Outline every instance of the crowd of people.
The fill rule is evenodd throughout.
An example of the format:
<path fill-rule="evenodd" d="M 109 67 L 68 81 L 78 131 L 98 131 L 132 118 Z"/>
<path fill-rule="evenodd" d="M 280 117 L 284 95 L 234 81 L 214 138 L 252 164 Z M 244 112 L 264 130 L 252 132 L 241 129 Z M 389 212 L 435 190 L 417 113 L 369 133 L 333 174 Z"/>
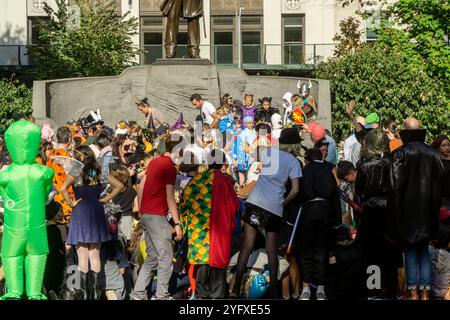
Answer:
<path fill-rule="evenodd" d="M 217 107 L 197 94 L 190 96 L 191 105 L 201 112 L 194 124 L 185 123 L 181 112 L 177 122 L 171 125 L 166 122 L 164 114 L 143 98 L 135 103 L 145 117 L 142 126 L 134 121 L 121 121 L 111 127 L 104 123 L 99 111 L 92 111 L 85 117 L 70 120 L 55 131 L 46 123 L 42 128 L 42 140 L 37 162 L 56 171 L 46 208 L 47 233 L 49 248 L 42 291 L 51 299 L 112 300 L 230 299 L 365 299 L 450 300 L 450 142 L 447 135 L 435 136 L 431 144 L 425 143 L 427 133 L 415 118 L 408 118 L 401 124 L 379 117 L 377 113 L 354 116 L 355 101 L 348 102 L 347 113 L 354 129 L 340 148 L 328 130 L 318 122 L 319 108 L 307 84 L 301 84 L 299 94 L 286 93 L 280 100 L 280 109 L 272 106 L 272 97 L 256 98 L 247 92 L 241 102 L 226 93 Z M 11 162 L 6 145 L 0 140 L 0 170 L 5 170 Z M 7 282 L 0 290 L 7 290 Z"/>

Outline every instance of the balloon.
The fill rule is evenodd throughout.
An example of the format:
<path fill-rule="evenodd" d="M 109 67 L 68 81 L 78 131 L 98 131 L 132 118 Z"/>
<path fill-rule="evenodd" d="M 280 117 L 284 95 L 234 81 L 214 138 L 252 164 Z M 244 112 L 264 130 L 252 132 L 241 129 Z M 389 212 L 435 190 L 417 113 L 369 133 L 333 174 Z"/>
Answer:
<path fill-rule="evenodd" d="M 21 299 L 25 292 L 29 300 L 45 300 L 46 298 L 41 292 L 46 260 L 48 252 L 48 247 L 45 217 L 45 206 L 52 184 L 54 171 L 44 166 L 37 164 L 35 160 L 39 150 L 41 139 L 41 131 L 39 127 L 28 121 L 22 120 L 14 123 L 8 128 L 5 134 L 5 141 L 13 163 L 5 170 L 0 172 L 0 192 L 4 202 L 4 225 L 1 255 L 6 281 L 7 293 L 0 298 L 1 300 L 12 299 Z M 26 286 L 24 289 L 24 277 Z"/>
<path fill-rule="evenodd" d="M 247 299 L 261 299 L 266 292 L 269 285 L 268 278 L 269 280 L 269 275 L 268 266 L 265 266 L 265 271 L 261 274 L 259 273 L 255 275 L 250 276 L 244 285 L 244 289 L 242 294 L 242 298 Z"/>

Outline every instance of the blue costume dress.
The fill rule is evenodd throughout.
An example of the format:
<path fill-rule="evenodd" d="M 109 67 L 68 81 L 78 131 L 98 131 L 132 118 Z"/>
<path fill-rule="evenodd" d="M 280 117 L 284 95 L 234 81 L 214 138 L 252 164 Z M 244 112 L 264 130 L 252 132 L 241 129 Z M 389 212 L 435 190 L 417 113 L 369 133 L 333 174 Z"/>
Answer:
<path fill-rule="evenodd" d="M 103 242 L 113 240 L 107 229 L 107 223 L 103 204 L 99 202 L 99 200 L 103 190 L 103 184 L 98 184 L 82 185 L 81 178 L 77 178 L 77 182 L 74 188 L 75 200 L 82 199 L 73 210 L 72 213 L 69 228 L 67 243 L 71 245 L 84 244 L 90 244 Z"/>
<path fill-rule="evenodd" d="M 233 143 L 232 148 L 232 152 L 233 160 L 237 161 L 237 165 L 236 169 L 239 171 L 244 171 L 248 170 L 249 167 L 248 156 L 247 152 L 245 150 L 245 146 L 244 142 L 241 137 L 241 130 L 235 130 L 232 135 L 232 139 Z"/>
<path fill-rule="evenodd" d="M 233 119 L 230 113 L 228 116 L 224 117 L 219 120 L 218 125 L 220 132 L 224 133 L 233 129 Z"/>

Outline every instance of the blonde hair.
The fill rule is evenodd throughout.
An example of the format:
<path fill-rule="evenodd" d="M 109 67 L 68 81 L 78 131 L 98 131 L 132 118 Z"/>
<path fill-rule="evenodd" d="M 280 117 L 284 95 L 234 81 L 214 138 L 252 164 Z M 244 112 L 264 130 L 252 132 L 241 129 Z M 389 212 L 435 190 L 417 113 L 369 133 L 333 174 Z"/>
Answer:
<path fill-rule="evenodd" d="M 252 102 L 253 105 L 255 101 L 254 100 L 254 96 L 250 94 L 245 94 L 244 97 L 244 102 L 245 104 L 245 100 L 249 97 L 251 98 Z"/>

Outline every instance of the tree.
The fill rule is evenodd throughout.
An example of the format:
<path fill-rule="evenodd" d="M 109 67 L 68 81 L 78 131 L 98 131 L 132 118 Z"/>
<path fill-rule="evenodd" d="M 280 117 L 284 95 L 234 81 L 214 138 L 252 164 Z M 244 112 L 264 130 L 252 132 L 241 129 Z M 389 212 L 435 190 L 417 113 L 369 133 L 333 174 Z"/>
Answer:
<path fill-rule="evenodd" d="M 360 25 L 360 21 L 353 17 L 348 17 L 340 22 L 340 34 L 336 34 L 333 40 L 338 43 L 334 51 L 334 56 L 339 57 L 343 55 L 348 54 L 354 53 L 361 48 L 362 44 L 361 37 L 361 33 L 359 30 Z"/>
<path fill-rule="evenodd" d="M 133 60 L 141 51 L 133 46 L 130 36 L 137 35 L 138 23 L 136 18 L 129 18 L 129 12 L 118 18 L 115 12 L 115 1 L 99 1 L 94 5 L 88 0 L 74 0 L 79 8 L 79 19 L 70 10 L 65 0 L 55 0 L 58 8 L 54 10 L 46 4 L 44 9 L 49 19 L 43 19 L 40 26 L 39 40 L 45 44 L 30 47 L 29 52 L 36 66 L 33 72 L 34 78 L 43 79 L 73 77 L 96 76 L 117 75 L 127 67 L 135 64 Z"/>
<path fill-rule="evenodd" d="M 351 4 L 355 2 L 357 2 L 361 8 L 365 7 L 369 7 L 374 5 L 378 3 L 387 3 L 387 1 L 385 0 L 338 0 L 337 3 L 341 5 L 343 7 L 349 6 Z"/>
<path fill-rule="evenodd" d="M 394 28 L 390 26 L 382 25 L 377 32 L 378 38 L 377 45 L 394 52 L 401 53 L 408 57 L 411 64 L 418 65 L 420 64 L 425 66 L 427 71 L 437 78 L 445 82 L 447 87 L 449 100 L 450 97 L 450 2 L 438 0 L 399 0 L 389 7 L 392 13 L 393 21 L 403 28 Z"/>
<path fill-rule="evenodd" d="M 32 113 L 32 91 L 17 80 L 13 78 L 9 79 L 4 79 L 0 80 L 0 134 L 3 134 L 8 126 L 13 122 L 22 118 L 30 116 Z"/>
<path fill-rule="evenodd" d="M 345 112 L 346 104 L 353 99 L 358 103 L 355 112 L 363 117 L 371 112 L 377 112 L 384 119 L 391 119 L 399 123 L 405 118 L 411 116 L 418 118 L 422 126 L 427 129 L 431 136 L 444 132 L 449 132 L 449 104 L 444 83 L 430 76 L 424 65 L 409 64 L 409 58 L 404 54 L 395 52 L 372 45 L 364 45 L 360 50 L 353 54 L 347 54 L 321 64 L 316 72 L 316 77 L 330 80 L 332 95 L 333 134 L 338 141 L 346 138 L 351 130 L 351 122 Z"/>

